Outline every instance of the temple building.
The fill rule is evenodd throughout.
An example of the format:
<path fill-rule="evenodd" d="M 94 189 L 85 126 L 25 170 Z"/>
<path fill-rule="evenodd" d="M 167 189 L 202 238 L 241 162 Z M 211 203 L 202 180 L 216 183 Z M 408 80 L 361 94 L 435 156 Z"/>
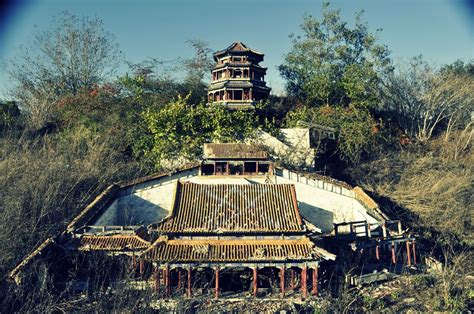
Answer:
<path fill-rule="evenodd" d="M 257 102 L 266 98 L 269 94 L 271 89 L 267 87 L 264 78 L 267 69 L 258 64 L 263 61 L 264 54 L 251 49 L 241 42 L 236 42 L 225 49 L 214 53 L 214 60 L 216 64 L 212 70 L 212 80 L 208 92 L 208 103 L 218 103 L 223 104 L 231 108 L 239 108 L 252 106 Z"/>
<path fill-rule="evenodd" d="M 218 298 L 249 296 L 258 297 L 282 297 L 289 294 L 304 299 L 317 296 L 332 275 L 332 269 L 349 261 L 364 261 L 360 268 L 355 268 L 351 282 L 360 283 L 364 272 L 371 276 L 392 264 L 393 270 L 416 264 L 415 238 L 402 229 L 400 222 L 390 220 L 374 200 L 361 189 L 328 177 L 297 173 L 280 167 L 273 162 L 267 152 L 254 145 L 209 143 L 203 146 L 204 159 L 200 162 L 184 166 L 176 171 L 161 173 L 111 185 L 89 203 L 68 225 L 60 235 L 48 239 L 22 261 L 8 275 L 12 281 L 20 285 L 31 263 L 47 263 L 46 271 L 51 272 L 57 287 L 82 287 L 86 290 L 96 289 L 90 286 L 94 281 L 101 287 L 124 283 L 130 287 L 139 287 L 153 292 L 157 299 L 187 296 Z M 75 265 L 95 260 L 95 270 L 93 274 L 84 266 Z M 100 267 L 109 267 L 105 273 L 106 278 L 99 282 Z M 96 262 L 100 258 L 107 259 L 109 264 Z M 127 275 L 119 274 L 117 269 L 124 269 Z"/>

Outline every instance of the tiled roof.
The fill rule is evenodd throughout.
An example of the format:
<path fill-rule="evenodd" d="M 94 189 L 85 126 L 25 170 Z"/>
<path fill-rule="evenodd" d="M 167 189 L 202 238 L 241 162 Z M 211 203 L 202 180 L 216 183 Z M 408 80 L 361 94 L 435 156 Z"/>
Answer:
<path fill-rule="evenodd" d="M 212 82 L 208 89 L 210 91 L 212 91 L 224 88 L 250 88 L 264 90 L 268 90 L 272 89 L 266 86 L 264 81 L 252 80 L 244 80 L 226 79 L 228 80 L 224 80 L 216 82 L 216 81 Z"/>
<path fill-rule="evenodd" d="M 268 159 L 268 153 L 255 145 L 244 144 L 234 143 L 205 143 L 203 147 L 204 157 L 211 159 Z"/>
<path fill-rule="evenodd" d="M 378 204 L 368 195 L 367 195 L 363 189 L 359 187 L 355 187 L 353 190 L 357 199 L 358 199 L 363 203 L 365 207 L 369 209 L 373 209 L 378 208 Z"/>
<path fill-rule="evenodd" d="M 283 239 L 247 240 L 170 240 L 156 241 L 151 248 L 143 253 L 142 258 L 149 260 L 160 262 L 243 262 L 304 260 L 331 259 L 336 257 L 332 254 L 315 246 L 307 237 L 295 240 Z"/>
<path fill-rule="evenodd" d="M 381 220 L 389 220 L 389 217 L 380 209 L 378 204 L 361 188 L 357 186 L 357 187 L 353 188 L 353 190 L 355 197 L 368 211 L 371 214 L 376 218 L 380 219 Z"/>
<path fill-rule="evenodd" d="M 159 226 L 160 231 L 166 233 L 182 233 L 186 234 L 209 233 L 266 233 L 303 232 L 301 217 L 298 210 L 294 186 L 290 184 L 245 184 L 241 185 L 225 184 L 209 184 L 179 183 L 177 187 L 175 202 L 172 215 Z"/>
<path fill-rule="evenodd" d="M 263 56 L 263 53 L 253 50 L 247 47 L 244 43 L 240 42 L 235 42 L 230 45 L 230 46 L 223 50 L 218 51 L 214 53 L 214 56 L 218 56 L 223 54 L 226 53 L 234 51 L 241 51 L 250 52 L 257 55 L 262 56 Z"/>
<path fill-rule="evenodd" d="M 23 269 L 35 258 L 39 255 L 40 255 L 49 247 L 55 243 L 53 242 L 55 242 L 53 238 L 48 238 L 41 244 L 32 252 L 23 259 L 8 275 L 8 278 L 15 281 L 19 279 L 17 277 Z"/>
<path fill-rule="evenodd" d="M 78 249 L 82 251 L 96 250 L 113 251 L 121 251 L 142 250 L 146 249 L 150 247 L 151 243 L 143 239 L 137 235 L 133 234 L 134 235 L 116 235 L 106 236 L 102 235 L 96 236 L 85 236 L 81 237 L 80 241 L 80 245 Z"/>

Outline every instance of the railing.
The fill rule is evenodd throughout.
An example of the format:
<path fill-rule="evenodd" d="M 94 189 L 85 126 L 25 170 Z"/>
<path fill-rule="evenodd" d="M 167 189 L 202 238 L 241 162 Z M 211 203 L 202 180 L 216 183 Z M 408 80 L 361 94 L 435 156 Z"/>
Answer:
<path fill-rule="evenodd" d="M 398 236 L 403 234 L 402 226 L 401 221 L 397 220 L 386 221 L 381 223 L 370 223 L 364 220 L 365 221 L 358 221 L 338 223 L 334 223 L 334 228 L 335 236 L 342 236 L 367 237 L 369 238 L 374 237 L 378 237 L 387 238 L 393 236 Z"/>

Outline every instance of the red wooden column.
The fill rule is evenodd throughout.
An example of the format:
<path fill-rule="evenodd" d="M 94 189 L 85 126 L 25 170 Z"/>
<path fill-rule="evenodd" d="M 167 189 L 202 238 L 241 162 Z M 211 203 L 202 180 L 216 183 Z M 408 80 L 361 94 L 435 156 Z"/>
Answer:
<path fill-rule="evenodd" d="M 379 260 L 380 260 L 380 254 L 379 249 L 380 249 L 378 244 L 377 244 L 375 249 L 376 251 L 375 250 L 376 255 L 376 259 Z"/>
<path fill-rule="evenodd" d="M 411 266 L 411 261 L 410 246 L 410 242 L 408 241 L 406 242 L 407 258 L 407 266 Z"/>
<path fill-rule="evenodd" d="M 192 270 L 190 266 L 187 272 L 187 296 L 190 298 L 192 295 L 192 284 L 191 280 Z"/>
<path fill-rule="evenodd" d="M 395 245 L 392 241 L 391 247 L 391 251 L 392 263 L 395 264 L 396 264 L 396 258 L 395 249 Z"/>
<path fill-rule="evenodd" d="M 415 266 L 417 264 L 416 255 L 415 241 L 412 241 L 412 245 L 413 257 L 413 262 Z"/>
<path fill-rule="evenodd" d="M 312 271 L 312 289 L 311 294 L 315 296 L 319 295 L 318 294 L 318 272 L 319 268 L 318 267 L 314 267 Z"/>
<path fill-rule="evenodd" d="M 257 296 L 258 286 L 258 269 L 259 268 L 255 267 L 253 269 L 253 296 L 255 297 Z"/>
<path fill-rule="evenodd" d="M 216 267 L 215 272 L 215 298 L 217 299 L 219 296 L 219 267 Z"/>
<path fill-rule="evenodd" d="M 303 297 L 304 298 L 308 297 L 307 296 L 307 266 L 303 266 L 301 273 L 301 286 Z"/>
<path fill-rule="evenodd" d="M 283 265 L 280 269 L 280 282 L 281 296 L 284 297 L 285 293 L 285 268 Z"/>

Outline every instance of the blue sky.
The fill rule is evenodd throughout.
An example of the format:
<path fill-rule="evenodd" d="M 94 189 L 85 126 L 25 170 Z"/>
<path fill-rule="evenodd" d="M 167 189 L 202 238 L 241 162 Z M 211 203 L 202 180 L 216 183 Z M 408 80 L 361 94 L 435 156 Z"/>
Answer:
<path fill-rule="evenodd" d="M 264 66 L 268 67 L 267 82 L 277 94 L 283 90 L 284 84 L 276 68 L 283 60 L 283 55 L 290 50 L 289 34 L 299 32 L 299 26 L 306 11 L 316 17 L 320 16 L 321 1 L 299 0 L 159 0 L 139 0 L 135 1 L 115 0 L 46 0 L 42 1 L 22 1 L 18 4 L 1 8 L 0 23 L 0 61 L 4 62 L 15 56 L 20 45 L 30 42 L 34 24 L 40 29 L 46 29 L 51 26 L 52 17 L 66 10 L 77 15 L 98 16 L 103 19 L 106 29 L 115 35 L 125 60 L 139 62 L 151 57 L 163 60 L 171 60 L 179 56 L 188 57 L 192 55 L 192 49 L 184 42 L 188 39 L 199 39 L 208 42 L 213 51 L 223 49 L 234 41 L 242 41 L 252 48 L 265 53 Z M 466 61 L 474 59 L 474 21 L 473 4 L 467 1 L 417 0 L 366 0 L 356 1 L 347 0 L 343 1 L 331 1 L 331 8 L 340 8 L 343 19 L 353 23 L 355 11 L 365 10 L 364 18 L 372 31 L 382 28 L 378 41 L 388 46 L 395 61 L 405 60 L 416 55 L 423 54 L 428 61 L 438 64 L 450 63 L 458 59 Z M 10 84 L 5 73 L 0 70 L 0 98 L 7 98 L 6 91 Z"/>

